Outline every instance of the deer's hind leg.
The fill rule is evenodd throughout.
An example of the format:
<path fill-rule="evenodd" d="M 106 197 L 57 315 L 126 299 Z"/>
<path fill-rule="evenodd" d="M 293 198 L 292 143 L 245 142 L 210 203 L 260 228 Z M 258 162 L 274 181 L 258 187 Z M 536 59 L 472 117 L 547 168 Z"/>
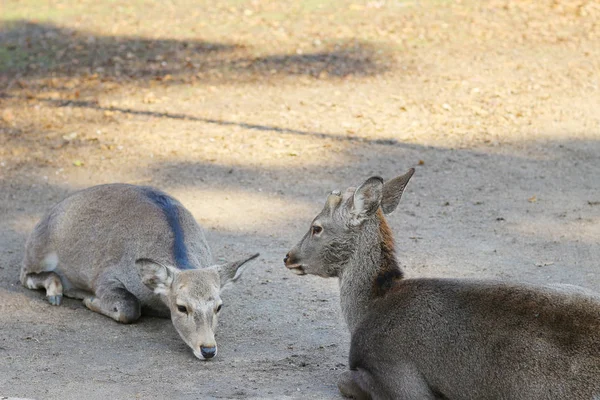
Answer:
<path fill-rule="evenodd" d="M 83 299 L 84 305 L 91 310 L 109 317 L 121 323 L 131 323 L 137 320 L 141 314 L 141 305 L 138 299 L 131 293 L 118 284 L 117 286 L 105 286 L 96 292 L 96 296 L 90 296 Z"/>
<path fill-rule="evenodd" d="M 435 400 L 440 398 L 435 395 L 418 372 L 411 368 L 403 368 L 390 376 L 377 377 L 365 369 L 359 368 L 355 370 L 349 370 L 343 373 L 339 378 L 338 383 L 338 387 L 341 393 L 345 396 L 360 400 Z"/>
<path fill-rule="evenodd" d="M 56 305 L 57 306 L 61 304 L 63 295 L 63 286 L 59 275 L 54 272 L 48 271 L 50 272 L 29 273 L 25 273 L 24 278 L 22 282 L 24 286 L 30 289 L 45 289 L 48 302 L 52 305 Z"/>
<path fill-rule="evenodd" d="M 338 381 L 338 388 L 343 396 L 351 398 L 358 400 L 371 400 L 371 395 L 367 392 L 363 390 L 357 381 L 357 371 L 353 370 L 347 370 L 339 376 Z"/>

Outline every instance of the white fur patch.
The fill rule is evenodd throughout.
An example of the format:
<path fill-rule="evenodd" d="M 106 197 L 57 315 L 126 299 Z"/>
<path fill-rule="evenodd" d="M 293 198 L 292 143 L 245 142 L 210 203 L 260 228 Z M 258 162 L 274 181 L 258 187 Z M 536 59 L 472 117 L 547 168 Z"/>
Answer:
<path fill-rule="evenodd" d="M 249 265 L 249 264 L 246 263 L 238 268 L 235 273 L 234 277 L 231 279 L 234 281 L 238 280 L 242 274 Z"/>
<path fill-rule="evenodd" d="M 44 271 L 54 271 L 58 265 L 59 259 L 56 252 L 52 252 L 48 254 L 47 254 L 43 261 L 42 262 Z"/>
<path fill-rule="evenodd" d="M 158 284 L 160 285 L 156 286 L 153 292 L 156 294 L 162 294 L 166 295 L 167 293 L 167 287 L 163 284 Z"/>
<path fill-rule="evenodd" d="M 47 289 L 46 294 L 47 296 L 51 296 L 62 295 L 61 289 L 60 291 L 58 286 L 55 280 L 52 280 Z"/>
<path fill-rule="evenodd" d="M 34 284 L 33 280 L 30 276 L 26 281 L 26 287 L 29 289 L 36 289 L 35 285 Z"/>

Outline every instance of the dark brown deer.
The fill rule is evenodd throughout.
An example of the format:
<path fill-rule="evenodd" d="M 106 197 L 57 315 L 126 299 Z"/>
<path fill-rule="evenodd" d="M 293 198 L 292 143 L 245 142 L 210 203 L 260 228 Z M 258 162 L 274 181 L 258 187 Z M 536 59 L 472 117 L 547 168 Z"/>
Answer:
<path fill-rule="evenodd" d="M 427 399 L 594 400 L 600 400 L 600 296 L 588 290 L 573 286 L 538 286 L 500 282 L 451 279 L 406 279 L 398 265 L 392 235 L 384 217 L 397 207 L 402 193 L 413 173 L 412 168 L 408 173 L 385 183 L 380 177 L 370 177 L 360 187 L 330 194 L 323 209 L 314 219 L 308 232 L 285 258 L 285 266 L 298 275 L 312 274 L 324 277 L 338 277 L 340 284 L 341 308 L 351 334 L 349 370 L 341 375 L 338 384 L 341 394 L 359 399 L 423 400 Z"/>

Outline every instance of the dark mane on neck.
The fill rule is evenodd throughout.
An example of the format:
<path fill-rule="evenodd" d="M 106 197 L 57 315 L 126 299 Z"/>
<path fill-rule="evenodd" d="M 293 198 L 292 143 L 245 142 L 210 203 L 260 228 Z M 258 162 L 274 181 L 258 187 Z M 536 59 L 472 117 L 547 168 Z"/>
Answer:
<path fill-rule="evenodd" d="M 379 232 L 379 236 L 381 255 L 380 267 L 373 283 L 373 291 L 374 297 L 379 297 L 383 296 L 391 289 L 395 286 L 396 282 L 400 281 L 403 277 L 403 273 L 398 264 L 395 253 L 395 245 L 391 231 L 380 208 L 377 212 L 380 227 Z"/>

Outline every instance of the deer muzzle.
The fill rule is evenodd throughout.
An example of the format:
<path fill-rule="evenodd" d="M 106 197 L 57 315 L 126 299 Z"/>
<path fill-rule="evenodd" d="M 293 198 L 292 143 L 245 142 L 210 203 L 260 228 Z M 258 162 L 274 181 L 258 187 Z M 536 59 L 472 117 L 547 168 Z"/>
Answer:
<path fill-rule="evenodd" d="M 296 258 L 295 255 L 292 250 L 292 251 L 288 252 L 283 260 L 286 267 L 287 268 L 294 273 L 298 275 L 305 275 L 306 273 L 302 265 L 298 263 Z"/>

